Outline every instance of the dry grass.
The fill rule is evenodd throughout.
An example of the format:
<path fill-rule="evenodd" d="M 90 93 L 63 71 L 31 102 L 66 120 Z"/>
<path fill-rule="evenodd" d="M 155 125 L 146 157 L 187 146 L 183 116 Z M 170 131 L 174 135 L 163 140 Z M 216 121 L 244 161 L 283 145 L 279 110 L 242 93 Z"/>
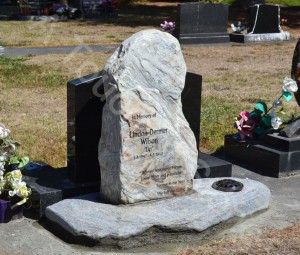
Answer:
<path fill-rule="evenodd" d="M 0 94 L 0 103 L 1 121 L 12 129 L 15 139 L 23 143 L 21 153 L 28 155 L 34 160 L 42 160 L 55 167 L 61 167 L 66 165 L 66 105 L 67 101 L 66 86 L 67 81 L 76 78 L 101 70 L 112 52 L 84 53 L 72 55 L 56 55 L 32 56 L 21 59 L 0 62 L 0 89 L 6 92 Z M 183 51 L 188 71 L 203 75 L 203 88 L 201 126 L 201 145 L 204 150 L 214 151 L 223 145 L 223 136 L 236 131 L 231 127 L 235 116 L 243 109 L 252 110 L 256 99 L 265 100 L 269 105 L 280 93 L 282 80 L 285 76 L 289 76 L 291 68 L 291 61 L 295 45 L 294 43 L 287 43 L 273 44 L 259 44 L 228 47 L 224 46 L 212 46 L 192 48 L 184 48 Z M 299 112 L 299 108 L 294 100 L 286 104 L 289 113 Z"/>
<path fill-rule="evenodd" d="M 0 42 L 6 46 L 51 46 L 74 45 L 80 45 L 89 44 L 87 45 L 97 44 L 120 43 L 131 34 L 147 27 L 140 27 L 124 29 L 122 26 L 117 26 L 114 24 L 105 24 L 96 22 L 71 20 L 66 22 L 26 21 L 21 22 L 19 21 L 1 21 L 1 27 Z"/>
<path fill-rule="evenodd" d="M 283 43 L 281 44 L 264 44 L 244 45 L 228 47 L 224 46 L 205 47 L 195 48 L 185 48 L 183 50 L 189 71 L 203 75 L 203 82 L 201 126 L 201 146 L 211 151 L 217 150 L 223 143 L 223 138 L 225 134 L 229 134 L 235 131 L 232 126 L 234 119 L 242 109 L 251 111 L 254 107 L 254 102 L 258 100 L 264 100 L 269 106 L 281 94 L 281 86 L 283 78 L 290 75 L 292 57 L 295 45 L 294 43 Z M 299 112 L 299 108 L 294 100 L 286 104 L 287 108 L 287 115 L 282 117 L 287 118 L 291 113 Z"/>
<path fill-rule="evenodd" d="M 300 255 L 300 222 L 294 226 L 290 228 L 283 230 L 267 230 L 264 234 L 257 236 L 239 238 L 235 238 L 225 239 L 218 241 L 213 241 L 197 248 L 190 248 L 183 251 L 177 254 L 178 255 L 245 255 L 264 255 Z"/>
<path fill-rule="evenodd" d="M 0 21 L 1 27 L 0 40 L 0 44 L 8 47 L 17 46 L 54 46 L 69 45 L 98 44 L 119 43 L 134 33 L 143 29 L 147 29 L 154 28 L 159 29 L 160 23 L 164 20 L 176 20 L 176 2 L 146 2 L 130 6 L 120 7 L 118 18 L 99 18 L 92 20 L 87 20 L 83 21 L 77 20 L 72 20 L 61 22 L 33 21 Z M 292 38 L 300 38 L 299 11 L 290 14 L 282 10 L 282 17 L 288 20 L 288 23 L 283 27 L 284 31 L 290 31 Z M 229 23 L 233 21 L 242 20 L 240 10 L 236 13 L 229 13 Z M 230 26 L 228 26 L 228 31 L 231 32 Z M 243 16 L 247 15 L 243 12 Z"/>
<path fill-rule="evenodd" d="M 11 128 L 16 139 L 23 144 L 21 153 L 29 155 L 33 160 L 42 160 L 55 167 L 66 166 L 66 85 L 67 81 L 102 69 L 111 52 L 102 53 L 84 53 L 68 55 L 56 55 L 30 56 L 20 59 L 12 59 L 0 58 L 0 90 L 5 92 L 0 94 L 0 105 L 1 121 Z M 231 127 L 235 117 L 241 109 L 252 110 L 255 100 L 260 99 L 270 104 L 280 94 L 282 78 L 290 75 L 292 57 L 295 46 L 294 42 L 285 43 L 253 44 L 249 45 L 227 46 L 185 47 L 183 51 L 189 71 L 203 75 L 203 88 L 201 126 L 201 145 L 204 150 L 214 151 L 223 146 L 223 136 L 236 131 Z M 149 3 L 135 6 L 122 10 L 118 19 L 103 19 L 84 21 L 72 21 L 55 23 L 30 21 L 26 22 L 8 21 L 1 21 L 0 44 L 23 46 L 28 45 L 48 46 L 53 45 L 88 44 L 119 42 L 137 31 L 147 28 L 158 28 L 161 21 L 167 18 L 174 19 L 176 3 Z M 288 113 L 299 112 L 299 108 L 294 101 L 288 103 Z M 300 29 L 296 25 L 285 28 L 292 29 L 294 35 L 300 36 Z"/>

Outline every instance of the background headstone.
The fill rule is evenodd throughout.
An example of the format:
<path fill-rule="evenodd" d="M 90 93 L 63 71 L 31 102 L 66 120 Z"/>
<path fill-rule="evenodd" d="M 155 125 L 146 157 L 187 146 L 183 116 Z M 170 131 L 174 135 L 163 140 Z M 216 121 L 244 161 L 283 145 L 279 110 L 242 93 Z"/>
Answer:
<path fill-rule="evenodd" d="M 268 33 L 279 33 L 282 31 L 280 25 L 280 7 L 275 5 L 257 5 L 249 7 L 250 15 L 249 24 L 249 28 L 248 32 L 251 33 L 257 34 Z"/>
<path fill-rule="evenodd" d="M 184 86 L 186 67 L 179 43 L 173 36 L 168 33 L 153 29 L 138 32 L 123 42 L 107 62 L 104 69 L 107 75 L 104 85 L 106 98 L 106 103 L 103 109 L 102 124 L 102 133 L 99 145 L 99 159 L 101 175 L 101 198 L 114 204 L 125 203 L 134 203 L 140 201 L 156 199 L 187 194 L 192 191 L 194 175 L 197 169 L 197 160 L 198 154 L 195 138 L 182 112 L 181 95 Z"/>
<path fill-rule="evenodd" d="M 234 42 L 239 42 L 243 43 L 248 42 L 252 42 L 285 41 L 290 39 L 290 33 L 283 31 L 280 25 L 280 7 L 277 5 L 269 5 L 257 4 L 253 6 L 250 6 L 248 10 L 249 14 L 247 23 L 249 27 L 246 34 L 242 33 L 238 33 L 234 32 L 230 34 L 230 40 Z"/>
<path fill-rule="evenodd" d="M 181 44 L 189 44 L 212 43 L 220 43 L 229 42 L 229 36 L 227 32 L 228 22 L 228 4 L 204 3 L 182 3 L 177 5 L 177 12 L 176 29 L 175 33 Z"/>

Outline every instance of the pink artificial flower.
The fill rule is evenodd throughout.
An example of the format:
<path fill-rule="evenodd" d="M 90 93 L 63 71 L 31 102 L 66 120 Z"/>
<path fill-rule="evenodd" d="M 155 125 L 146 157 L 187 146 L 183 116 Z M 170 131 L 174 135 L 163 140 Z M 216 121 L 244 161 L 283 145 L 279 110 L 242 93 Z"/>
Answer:
<path fill-rule="evenodd" d="M 239 113 L 239 118 L 235 123 L 235 128 L 237 128 L 240 135 L 241 139 L 243 139 L 246 137 L 248 137 L 252 138 L 253 136 L 254 129 L 258 126 L 258 119 L 256 118 L 250 117 L 249 118 L 250 114 L 248 111 L 243 111 Z"/>

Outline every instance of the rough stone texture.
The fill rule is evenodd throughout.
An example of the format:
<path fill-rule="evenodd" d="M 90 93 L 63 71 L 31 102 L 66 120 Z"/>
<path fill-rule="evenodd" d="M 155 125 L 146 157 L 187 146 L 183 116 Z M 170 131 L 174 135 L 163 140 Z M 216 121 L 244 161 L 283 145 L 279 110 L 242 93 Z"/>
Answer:
<path fill-rule="evenodd" d="M 285 127 L 280 131 L 280 135 L 282 135 L 286 137 L 292 138 L 295 137 L 299 137 L 300 135 L 300 119 L 299 119 L 295 121 L 294 121 Z"/>
<path fill-rule="evenodd" d="M 224 192 L 216 190 L 211 187 L 214 182 L 220 180 L 220 178 L 209 178 L 194 180 L 194 193 L 190 195 L 170 198 L 161 200 L 156 200 L 144 202 L 132 205 L 112 205 L 99 203 L 95 194 L 88 196 L 64 200 L 56 204 L 49 206 L 46 210 L 46 218 L 59 226 L 59 230 L 63 229 L 79 243 L 88 240 L 93 240 L 94 244 L 103 245 L 117 245 L 119 241 L 123 241 L 133 237 L 143 235 L 143 241 L 147 243 L 147 237 L 144 233 L 151 230 L 154 227 L 167 232 L 174 232 L 193 231 L 200 232 L 210 227 L 234 217 L 244 217 L 260 210 L 268 208 L 270 197 L 270 191 L 265 185 L 259 182 L 247 179 L 233 178 L 245 184 L 243 190 L 239 192 Z"/>
<path fill-rule="evenodd" d="M 186 194 L 192 190 L 192 181 L 197 168 L 197 151 L 195 138 L 182 112 L 181 93 L 184 87 L 186 67 L 178 40 L 170 34 L 153 29 L 139 32 L 124 41 L 107 62 L 104 69 L 104 88 L 107 101 L 103 109 L 102 124 L 102 133 L 99 145 L 99 158 L 101 173 L 101 195 L 102 199 L 114 204 L 125 203 L 134 203 L 140 201 L 182 195 Z"/>

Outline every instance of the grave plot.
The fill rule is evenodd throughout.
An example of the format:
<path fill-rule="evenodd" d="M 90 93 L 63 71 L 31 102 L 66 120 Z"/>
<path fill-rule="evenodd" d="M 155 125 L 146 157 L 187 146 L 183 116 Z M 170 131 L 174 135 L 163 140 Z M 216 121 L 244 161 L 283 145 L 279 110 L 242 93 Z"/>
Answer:
<path fill-rule="evenodd" d="M 229 135 L 225 136 L 224 149 L 226 158 L 234 160 L 238 164 L 240 164 L 247 168 L 249 168 L 253 171 L 261 174 L 273 177 L 283 177 L 300 173 L 300 121 L 298 118 L 279 131 L 271 130 L 269 132 L 258 139 L 248 140 L 241 140 L 239 136 L 233 135 Z M 299 87 L 300 83 L 299 79 L 300 75 L 299 67 L 300 59 L 300 39 L 296 46 L 293 58 L 291 77 L 296 81 Z M 294 95 L 299 105 L 299 89 Z"/>
<path fill-rule="evenodd" d="M 199 159 L 196 138 L 184 116 L 181 98 L 185 81 L 186 67 L 178 41 L 168 33 L 155 30 L 145 30 L 135 34 L 123 42 L 107 62 L 102 73 L 106 101 L 103 107 L 103 113 L 97 117 L 102 120 L 101 135 L 98 150 L 101 178 L 100 192 L 90 194 L 76 198 L 66 199 L 47 207 L 45 213 L 47 219 L 54 228 L 53 231 L 64 231 L 64 236 L 73 242 L 84 244 L 90 243 L 96 245 L 124 247 L 134 247 L 162 240 L 168 233 L 179 234 L 194 232 L 198 233 L 214 225 L 234 217 L 243 217 L 267 208 L 270 200 L 270 191 L 266 186 L 253 180 L 232 178 L 225 181 L 218 178 L 193 179 L 196 172 Z M 199 94 L 199 77 L 194 76 L 194 85 Z M 153 229 L 159 231 L 154 231 L 156 238 L 153 239 Z M 71 139 L 76 143 L 78 138 Z M 72 125 L 76 126 L 74 119 Z M 192 95 L 187 91 L 187 95 Z"/>

